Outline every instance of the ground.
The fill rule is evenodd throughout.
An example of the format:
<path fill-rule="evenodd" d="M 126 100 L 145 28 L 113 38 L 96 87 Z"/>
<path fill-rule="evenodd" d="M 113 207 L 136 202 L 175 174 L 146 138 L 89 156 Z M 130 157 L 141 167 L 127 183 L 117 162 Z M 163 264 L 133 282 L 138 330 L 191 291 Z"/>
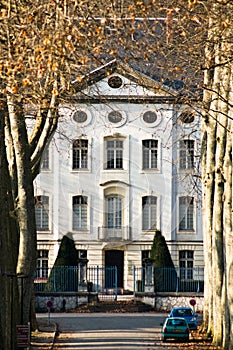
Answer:
<path fill-rule="evenodd" d="M 115 312 L 119 313 L 132 312 L 155 312 L 154 308 L 139 301 L 128 300 L 126 301 L 111 301 L 113 302 L 106 301 L 98 302 L 94 302 L 90 304 L 81 305 L 78 309 L 70 311 L 73 312 L 83 313 L 98 312 Z M 201 332 L 199 330 L 195 331 L 191 331 L 191 335 L 190 340 L 188 344 L 171 340 L 163 344 L 160 340 L 158 345 L 160 349 L 164 348 L 173 350 L 180 349 L 184 350 L 186 349 L 193 350 L 191 349 L 200 350 L 221 350 L 221 347 L 217 347 L 212 344 L 210 338 L 208 338 L 206 334 Z"/>

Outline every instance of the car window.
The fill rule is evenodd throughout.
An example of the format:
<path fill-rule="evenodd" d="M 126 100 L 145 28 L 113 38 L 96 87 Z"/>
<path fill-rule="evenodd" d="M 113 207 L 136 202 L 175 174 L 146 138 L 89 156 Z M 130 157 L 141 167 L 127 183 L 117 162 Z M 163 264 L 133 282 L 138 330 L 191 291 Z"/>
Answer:
<path fill-rule="evenodd" d="M 177 309 L 179 310 L 174 310 L 173 312 L 173 316 L 177 316 L 181 317 L 188 316 L 192 316 L 192 314 L 193 314 L 191 309 Z"/>
<path fill-rule="evenodd" d="M 186 324 L 187 323 L 183 320 L 175 319 L 171 320 L 168 320 L 167 325 L 170 326 L 185 326 Z"/>

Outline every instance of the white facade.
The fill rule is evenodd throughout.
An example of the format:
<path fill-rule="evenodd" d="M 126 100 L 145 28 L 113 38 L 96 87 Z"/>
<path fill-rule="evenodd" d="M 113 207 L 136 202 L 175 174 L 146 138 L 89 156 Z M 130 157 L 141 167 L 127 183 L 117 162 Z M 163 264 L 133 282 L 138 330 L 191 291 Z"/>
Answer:
<path fill-rule="evenodd" d="M 74 94 L 73 99 L 61 108 L 60 113 L 61 117 L 58 130 L 50 144 L 40 173 L 35 182 L 35 196 L 46 203 L 37 212 L 37 221 L 42 220 L 38 227 L 38 249 L 41 253 L 41 259 L 48 257 L 48 267 L 52 266 L 56 258 L 61 238 L 66 234 L 73 238 L 78 250 L 86 252 L 89 266 L 116 264 L 122 271 L 122 279 L 119 283 L 121 288 L 132 290 L 133 276 L 133 266 L 142 266 L 142 259 L 148 256 L 154 236 L 155 229 L 160 229 L 167 242 L 175 266 L 184 266 L 203 267 L 203 247 L 201 225 L 201 197 L 198 179 L 199 172 L 197 168 L 199 159 L 199 121 L 197 113 L 192 120 L 183 122 L 181 116 L 190 111 L 187 107 L 176 103 L 176 92 L 168 89 L 143 76 L 125 70 L 114 62 L 108 71 L 104 66 L 90 75 L 88 88 Z M 140 79 L 149 89 L 144 88 L 140 83 Z"/>

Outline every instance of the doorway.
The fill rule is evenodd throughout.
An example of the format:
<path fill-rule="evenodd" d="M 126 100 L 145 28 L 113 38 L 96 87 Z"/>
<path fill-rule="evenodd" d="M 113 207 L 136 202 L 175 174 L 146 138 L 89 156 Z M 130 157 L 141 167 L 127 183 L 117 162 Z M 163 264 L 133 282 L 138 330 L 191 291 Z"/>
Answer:
<path fill-rule="evenodd" d="M 117 268 L 117 288 L 123 288 L 124 267 L 124 251 L 118 250 L 106 250 L 105 253 L 105 267 L 114 266 L 118 267 Z"/>

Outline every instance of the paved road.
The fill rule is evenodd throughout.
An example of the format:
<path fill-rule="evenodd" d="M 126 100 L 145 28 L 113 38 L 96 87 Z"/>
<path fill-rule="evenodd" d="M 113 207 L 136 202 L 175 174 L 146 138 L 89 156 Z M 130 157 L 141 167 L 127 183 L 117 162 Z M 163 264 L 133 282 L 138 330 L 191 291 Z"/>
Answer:
<path fill-rule="evenodd" d="M 72 350 L 70 349 L 87 350 L 91 349 L 100 350 L 126 350 L 135 349 L 139 350 L 166 349 L 162 344 L 160 340 L 160 332 L 161 328 L 160 323 L 163 322 L 165 315 L 157 313 L 95 313 L 85 314 L 79 313 L 75 314 L 59 313 L 55 313 L 51 315 L 51 320 L 56 322 L 59 326 L 61 333 L 57 339 L 53 349 L 56 350 Z"/>

